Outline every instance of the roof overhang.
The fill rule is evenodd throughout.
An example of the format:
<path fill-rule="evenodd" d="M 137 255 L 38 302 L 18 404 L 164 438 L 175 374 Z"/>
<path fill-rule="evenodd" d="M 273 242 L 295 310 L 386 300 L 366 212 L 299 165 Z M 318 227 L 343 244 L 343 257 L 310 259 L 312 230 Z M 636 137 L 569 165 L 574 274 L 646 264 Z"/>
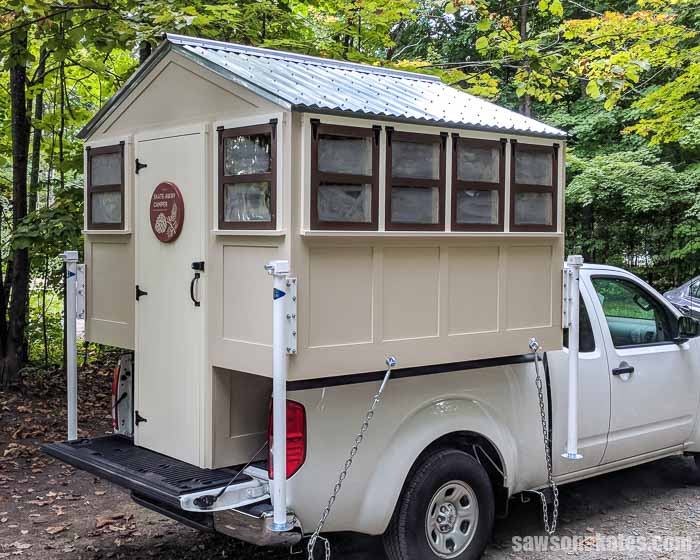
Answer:
<path fill-rule="evenodd" d="M 341 116 L 395 123 L 400 123 L 454 129 L 496 133 L 523 137 L 544 138 L 560 141 L 565 141 L 569 134 L 554 134 L 532 131 L 522 131 L 500 127 L 482 126 L 457 122 L 443 121 L 378 114 L 358 111 L 338 110 L 315 106 L 295 104 L 291 106 L 291 111 L 324 115 Z"/>

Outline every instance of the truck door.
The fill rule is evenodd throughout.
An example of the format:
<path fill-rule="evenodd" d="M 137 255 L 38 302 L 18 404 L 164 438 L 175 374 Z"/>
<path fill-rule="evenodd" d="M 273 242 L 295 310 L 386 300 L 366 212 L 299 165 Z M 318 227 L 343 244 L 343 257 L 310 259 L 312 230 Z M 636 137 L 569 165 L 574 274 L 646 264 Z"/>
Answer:
<path fill-rule="evenodd" d="M 565 460 L 560 455 L 565 451 L 567 434 L 568 374 L 568 344 L 566 338 L 564 351 L 547 353 L 552 391 L 552 436 L 553 440 L 552 453 L 554 473 L 558 476 L 597 466 L 601 463 L 606 447 L 610 416 L 610 383 L 608 373 L 608 366 L 602 330 L 595 313 L 590 311 L 594 296 L 588 290 L 583 281 L 581 287 L 580 322 L 579 418 L 579 450 L 584 458 L 577 461 Z"/>
<path fill-rule="evenodd" d="M 675 315 L 663 298 L 634 276 L 613 272 L 590 270 L 588 274 L 597 296 L 594 304 L 604 326 L 604 338 L 610 366 L 609 372 L 611 388 L 611 415 L 607 449 L 603 461 L 608 463 L 682 444 L 689 438 L 694 422 L 700 391 L 697 372 L 693 371 L 688 343 L 677 345 L 673 339 L 675 335 Z"/>

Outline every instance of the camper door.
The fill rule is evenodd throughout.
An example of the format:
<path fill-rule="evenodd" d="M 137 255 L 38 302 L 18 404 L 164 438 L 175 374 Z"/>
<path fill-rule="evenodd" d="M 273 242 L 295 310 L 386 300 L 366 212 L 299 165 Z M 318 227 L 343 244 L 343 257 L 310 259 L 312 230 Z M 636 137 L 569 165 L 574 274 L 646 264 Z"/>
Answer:
<path fill-rule="evenodd" d="M 205 211 L 204 161 L 205 147 L 204 131 L 200 128 L 187 133 L 149 136 L 137 139 L 136 152 L 138 172 L 135 183 L 136 285 L 136 347 L 135 444 L 193 464 L 200 464 L 200 427 L 201 417 L 200 390 L 204 367 L 204 299 Z"/>

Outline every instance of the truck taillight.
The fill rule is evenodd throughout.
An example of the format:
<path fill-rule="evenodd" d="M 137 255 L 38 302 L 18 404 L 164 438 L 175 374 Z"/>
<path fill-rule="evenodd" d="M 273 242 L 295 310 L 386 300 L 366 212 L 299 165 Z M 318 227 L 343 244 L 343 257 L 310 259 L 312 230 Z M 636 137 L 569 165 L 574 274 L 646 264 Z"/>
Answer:
<path fill-rule="evenodd" d="M 300 469 L 304 462 L 306 457 L 306 418 L 304 406 L 299 403 L 293 401 L 287 400 L 286 407 L 287 440 L 286 451 L 286 470 L 287 478 L 291 477 Z M 273 427 L 273 409 L 270 405 L 268 436 L 268 472 L 271 480 L 274 474 L 273 469 L 272 449 L 273 447 L 273 437 L 272 433 Z"/>
<path fill-rule="evenodd" d="M 120 367 L 116 366 L 113 373 L 112 390 L 112 426 L 115 431 L 119 428 L 118 419 L 118 391 L 120 375 Z"/>

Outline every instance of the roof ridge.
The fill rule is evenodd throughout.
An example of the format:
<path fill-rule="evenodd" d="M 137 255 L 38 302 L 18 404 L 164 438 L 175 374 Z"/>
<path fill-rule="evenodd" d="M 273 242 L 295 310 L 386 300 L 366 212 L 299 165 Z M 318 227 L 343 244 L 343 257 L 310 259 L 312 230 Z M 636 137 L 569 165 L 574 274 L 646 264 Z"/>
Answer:
<path fill-rule="evenodd" d="M 200 38 L 182 35 L 167 33 L 164 39 L 174 44 L 199 47 L 264 57 L 295 61 L 301 63 L 340 68 L 356 71 L 430 82 L 440 82 L 439 77 L 421 73 L 395 69 L 361 63 L 338 60 L 266 48 L 256 47 L 216 40 Z"/>

